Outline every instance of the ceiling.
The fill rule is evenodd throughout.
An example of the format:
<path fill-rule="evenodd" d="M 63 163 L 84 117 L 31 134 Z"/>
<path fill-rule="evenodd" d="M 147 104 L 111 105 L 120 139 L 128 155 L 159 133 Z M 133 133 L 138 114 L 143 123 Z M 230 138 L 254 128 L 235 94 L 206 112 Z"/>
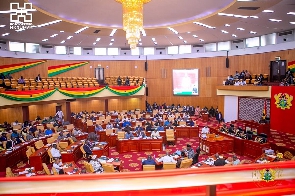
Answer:
<path fill-rule="evenodd" d="M 152 46 L 161 47 L 175 45 L 198 45 L 206 43 L 241 39 L 243 38 L 254 37 L 266 34 L 288 30 L 295 29 L 295 0 L 259 0 L 247 1 L 225 0 L 152 0 L 144 6 L 144 28 L 147 36 L 141 36 L 141 43 L 140 47 L 148 47 Z M 23 42 L 38 43 L 44 45 L 60 45 L 90 47 L 121 47 L 125 48 L 129 47 L 125 38 L 125 33 L 122 29 L 122 5 L 114 0 L 86 0 L 88 1 L 74 0 L 69 1 L 63 0 L 1 0 L 0 11 L 0 40 L 7 40 Z M 33 11 L 33 25 L 37 26 L 52 21 L 61 20 L 60 22 L 42 27 L 37 27 L 17 32 L 10 28 L 10 3 L 15 3 L 19 2 L 21 6 L 25 2 L 32 3 L 34 8 L 38 11 Z M 233 14 L 239 17 L 219 15 L 220 13 Z M 77 34 L 75 32 L 84 27 L 90 27 Z M 177 35 L 167 28 L 171 27 L 179 33 Z M 110 35 L 114 28 L 118 29 L 112 37 Z M 192 23 L 196 22 L 208 25 L 207 27 L 197 24 Z M 262 12 L 265 10 L 272 10 L 272 13 Z M 269 19 L 281 20 L 279 22 L 271 21 Z M 246 7 L 249 9 L 238 9 L 242 7 Z M 54 34 L 58 34 L 54 37 L 49 37 Z M 99 30 L 98 34 L 93 32 Z M 71 35 L 72 39 L 67 39 Z M 244 30 L 237 29 L 242 27 Z M 294 14 L 286 14 L 290 12 Z M 158 42 L 156 46 L 154 42 Z"/>

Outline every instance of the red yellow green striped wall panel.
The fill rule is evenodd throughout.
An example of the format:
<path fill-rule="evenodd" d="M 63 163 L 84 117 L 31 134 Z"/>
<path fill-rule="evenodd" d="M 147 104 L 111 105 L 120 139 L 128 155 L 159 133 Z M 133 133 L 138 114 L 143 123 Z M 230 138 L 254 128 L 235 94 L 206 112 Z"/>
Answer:
<path fill-rule="evenodd" d="M 11 74 L 28 69 L 43 63 L 47 61 L 33 61 L 35 62 L 30 62 L 15 64 L 8 65 L 4 65 L 0 66 L 0 73 L 3 73 L 4 75 Z"/>
<path fill-rule="evenodd" d="M 96 87 L 92 88 L 69 88 L 59 89 L 59 92 L 66 96 L 68 96 L 74 98 L 87 98 L 95 95 L 101 92 L 106 88 L 104 87 Z"/>
<path fill-rule="evenodd" d="M 79 63 L 63 64 L 65 65 L 49 66 L 48 69 L 48 77 L 52 77 L 66 72 L 77 68 L 85 65 L 89 63 L 90 62 L 77 62 Z"/>
<path fill-rule="evenodd" d="M 106 88 L 113 93 L 120 96 L 128 96 L 133 95 L 140 91 L 143 87 L 144 86 L 110 86 L 112 87 L 108 86 Z"/>
<path fill-rule="evenodd" d="M 24 101 L 28 102 L 33 101 L 39 101 L 47 98 L 51 96 L 56 90 L 57 89 L 54 89 L 50 90 L 44 90 L 26 91 L 6 91 L 0 94 L 1 97 L 11 100 L 16 101 Z"/>

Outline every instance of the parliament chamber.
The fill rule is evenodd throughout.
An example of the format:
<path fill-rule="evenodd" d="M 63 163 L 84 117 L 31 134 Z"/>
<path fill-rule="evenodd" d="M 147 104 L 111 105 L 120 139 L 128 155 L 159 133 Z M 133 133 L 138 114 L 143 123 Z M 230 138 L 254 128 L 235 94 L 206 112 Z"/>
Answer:
<path fill-rule="evenodd" d="M 295 9 L 293 0 L 249 0 L 201 0 L 195 1 L 151 0 L 76 1 L 71 3 L 57 0 L 46 1 L 34 0 L 4 0 L 0 5 L 0 98 L 0 196 L 21 196 L 38 195 L 43 196 L 145 195 L 248 196 L 290 196 L 295 194 L 295 135 L 294 123 L 295 102 L 295 44 L 294 21 Z M 14 24 L 16 15 L 24 22 Z M 26 22 L 27 16 L 31 16 L 32 22 Z"/>

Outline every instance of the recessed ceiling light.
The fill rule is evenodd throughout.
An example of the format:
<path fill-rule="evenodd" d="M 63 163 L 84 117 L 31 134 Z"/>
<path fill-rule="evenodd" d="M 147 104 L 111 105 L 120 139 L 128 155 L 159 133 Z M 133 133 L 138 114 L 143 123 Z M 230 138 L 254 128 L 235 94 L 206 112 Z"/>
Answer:
<path fill-rule="evenodd" d="M 141 31 L 143 36 L 146 36 L 146 33 L 144 29 Z"/>
<path fill-rule="evenodd" d="M 255 1 L 257 0 L 236 0 L 239 2 L 244 2 Z"/>
<path fill-rule="evenodd" d="M 268 13 L 273 13 L 275 11 L 271 10 L 264 10 L 261 12 Z"/>
<path fill-rule="evenodd" d="M 74 36 L 68 36 L 67 39 L 70 39 Z"/>
<path fill-rule="evenodd" d="M 64 31 L 59 31 L 62 33 L 64 33 Z"/>
<path fill-rule="evenodd" d="M 269 19 L 270 21 L 277 22 L 281 22 L 283 20 L 273 19 Z"/>
<path fill-rule="evenodd" d="M 142 43 L 139 43 L 139 45 L 142 45 Z"/>
<path fill-rule="evenodd" d="M 41 41 L 45 42 L 49 40 L 48 39 L 44 39 Z"/>
<path fill-rule="evenodd" d="M 155 42 L 155 38 L 152 38 L 152 41 Z"/>
<path fill-rule="evenodd" d="M 0 25 L 0 28 L 2 28 L 6 26 L 7 25 Z"/>
<path fill-rule="evenodd" d="M 290 22 L 290 24 L 295 24 L 295 22 Z"/>
<path fill-rule="evenodd" d="M 27 29 L 22 28 L 14 31 L 19 32 L 26 30 Z"/>
<path fill-rule="evenodd" d="M 231 26 L 229 24 L 225 24 L 226 28 L 227 27 Z"/>
<path fill-rule="evenodd" d="M 115 32 L 116 34 L 117 29 L 113 29 L 110 35 L 111 37 L 114 36 Z"/>
<path fill-rule="evenodd" d="M 178 30 L 177 32 L 174 28 L 168 27 L 169 30 L 176 34 L 178 34 Z"/>
<path fill-rule="evenodd" d="M 53 21 L 45 23 L 38 25 L 36 26 L 38 27 L 42 27 L 50 25 L 61 22 L 63 20 L 57 20 Z"/>
<path fill-rule="evenodd" d="M 114 39 L 111 39 L 111 42 L 114 42 Z"/>
<path fill-rule="evenodd" d="M 223 16 L 235 16 L 232 14 L 222 13 L 218 13 L 218 15 Z"/>
<path fill-rule="evenodd" d="M 112 43 L 108 44 L 111 46 L 114 44 Z"/>
<path fill-rule="evenodd" d="M 195 38 L 199 37 L 197 35 L 193 35 L 194 39 Z"/>
<path fill-rule="evenodd" d="M 50 36 L 52 38 L 57 36 L 59 34 L 54 34 Z"/>
<path fill-rule="evenodd" d="M 182 40 L 184 38 L 182 36 L 178 36 L 178 38 Z"/>
<path fill-rule="evenodd" d="M 154 42 L 155 45 L 157 45 L 157 42 Z"/>
<path fill-rule="evenodd" d="M 251 34 L 256 34 L 258 32 L 250 31 Z"/>
<path fill-rule="evenodd" d="M 241 18 L 248 18 L 250 16 L 238 15 L 234 15 L 234 17 Z"/>
<path fill-rule="evenodd" d="M 242 31 L 246 29 L 243 28 L 237 28 L 237 29 Z"/>
<path fill-rule="evenodd" d="M 93 45 L 96 45 L 96 42 L 94 42 Z"/>
<path fill-rule="evenodd" d="M 288 12 L 287 14 L 291 15 L 295 15 L 295 12 Z"/>
<path fill-rule="evenodd" d="M 67 41 L 64 40 L 59 43 L 65 43 Z"/>
<path fill-rule="evenodd" d="M 202 39 L 198 39 L 202 42 L 204 42 L 204 40 Z"/>
<path fill-rule="evenodd" d="M 101 40 L 101 38 L 97 38 L 96 41 L 97 42 Z"/>
<path fill-rule="evenodd" d="M 228 32 L 224 30 L 220 30 L 223 32 L 221 33 L 226 33 L 227 35 Z"/>
<path fill-rule="evenodd" d="M 76 31 L 75 34 L 78 34 L 85 30 L 89 28 L 90 27 L 85 26 L 87 27 L 84 27 Z"/>
<path fill-rule="evenodd" d="M 215 27 L 208 25 L 198 22 L 193 22 L 193 23 L 207 28 L 214 29 L 215 29 Z"/>
<path fill-rule="evenodd" d="M 250 18 L 254 18 L 258 19 L 260 17 L 256 16 L 250 16 Z"/>
<path fill-rule="evenodd" d="M 187 43 L 187 41 L 183 40 L 184 43 Z"/>
<path fill-rule="evenodd" d="M 237 37 L 237 35 L 233 34 L 232 35 L 233 37 Z"/>
<path fill-rule="evenodd" d="M 192 32 L 187 32 L 189 34 Z"/>

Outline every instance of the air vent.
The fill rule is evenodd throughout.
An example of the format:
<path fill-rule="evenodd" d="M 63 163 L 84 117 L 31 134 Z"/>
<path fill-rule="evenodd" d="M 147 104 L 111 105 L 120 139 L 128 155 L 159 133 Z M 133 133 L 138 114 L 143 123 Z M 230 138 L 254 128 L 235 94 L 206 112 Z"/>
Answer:
<path fill-rule="evenodd" d="M 83 48 L 83 50 L 92 50 L 92 48 Z"/>
<path fill-rule="evenodd" d="M 199 48 L 204 46 L 202 45 L 193 45 L 193 47 L 199 47 Z"/>
<path fill-rule="evenodd" d="M 260 8 L 261 7 L 240 7 L 237 9 L 246 10 L 256 10 Z"/>
<path fill-rule="evenodd" d="M 165 50 L 165 48 L 156 48 L 156 50 Z"/>
<path fill-rule="evenodd" d="M 131 49 L 129 48 L 121 48 L 121 51 L 127 51 L 125 50 L 129 51 Z"/>
<path fill-rule="evenodd" d="M 292 35 L 293 33 L 293 31 L 284 31 L 286 32 L 282 32 L 278 33 L 278 37 L 279 36 Z"/>
<path fill-rule="evenodd" d="M 242 40 L 234 40 L 233 43 L 242 43 L 244 41 Z"/>
<path fill-rule="evenodd" d="M 96 30 L 92 33 L 96 33 L 96 34 L 100 32 L 100 30 Z"/>
<path fill-rule="evenodd" d="M 6 41 L 0 40 L 0 44 L 6 44 Z"/>
<path fill-rule="evenodd" d="M 53 48 L 53 46 L 49 45 L 42 45 L 42 48 Z"/>

